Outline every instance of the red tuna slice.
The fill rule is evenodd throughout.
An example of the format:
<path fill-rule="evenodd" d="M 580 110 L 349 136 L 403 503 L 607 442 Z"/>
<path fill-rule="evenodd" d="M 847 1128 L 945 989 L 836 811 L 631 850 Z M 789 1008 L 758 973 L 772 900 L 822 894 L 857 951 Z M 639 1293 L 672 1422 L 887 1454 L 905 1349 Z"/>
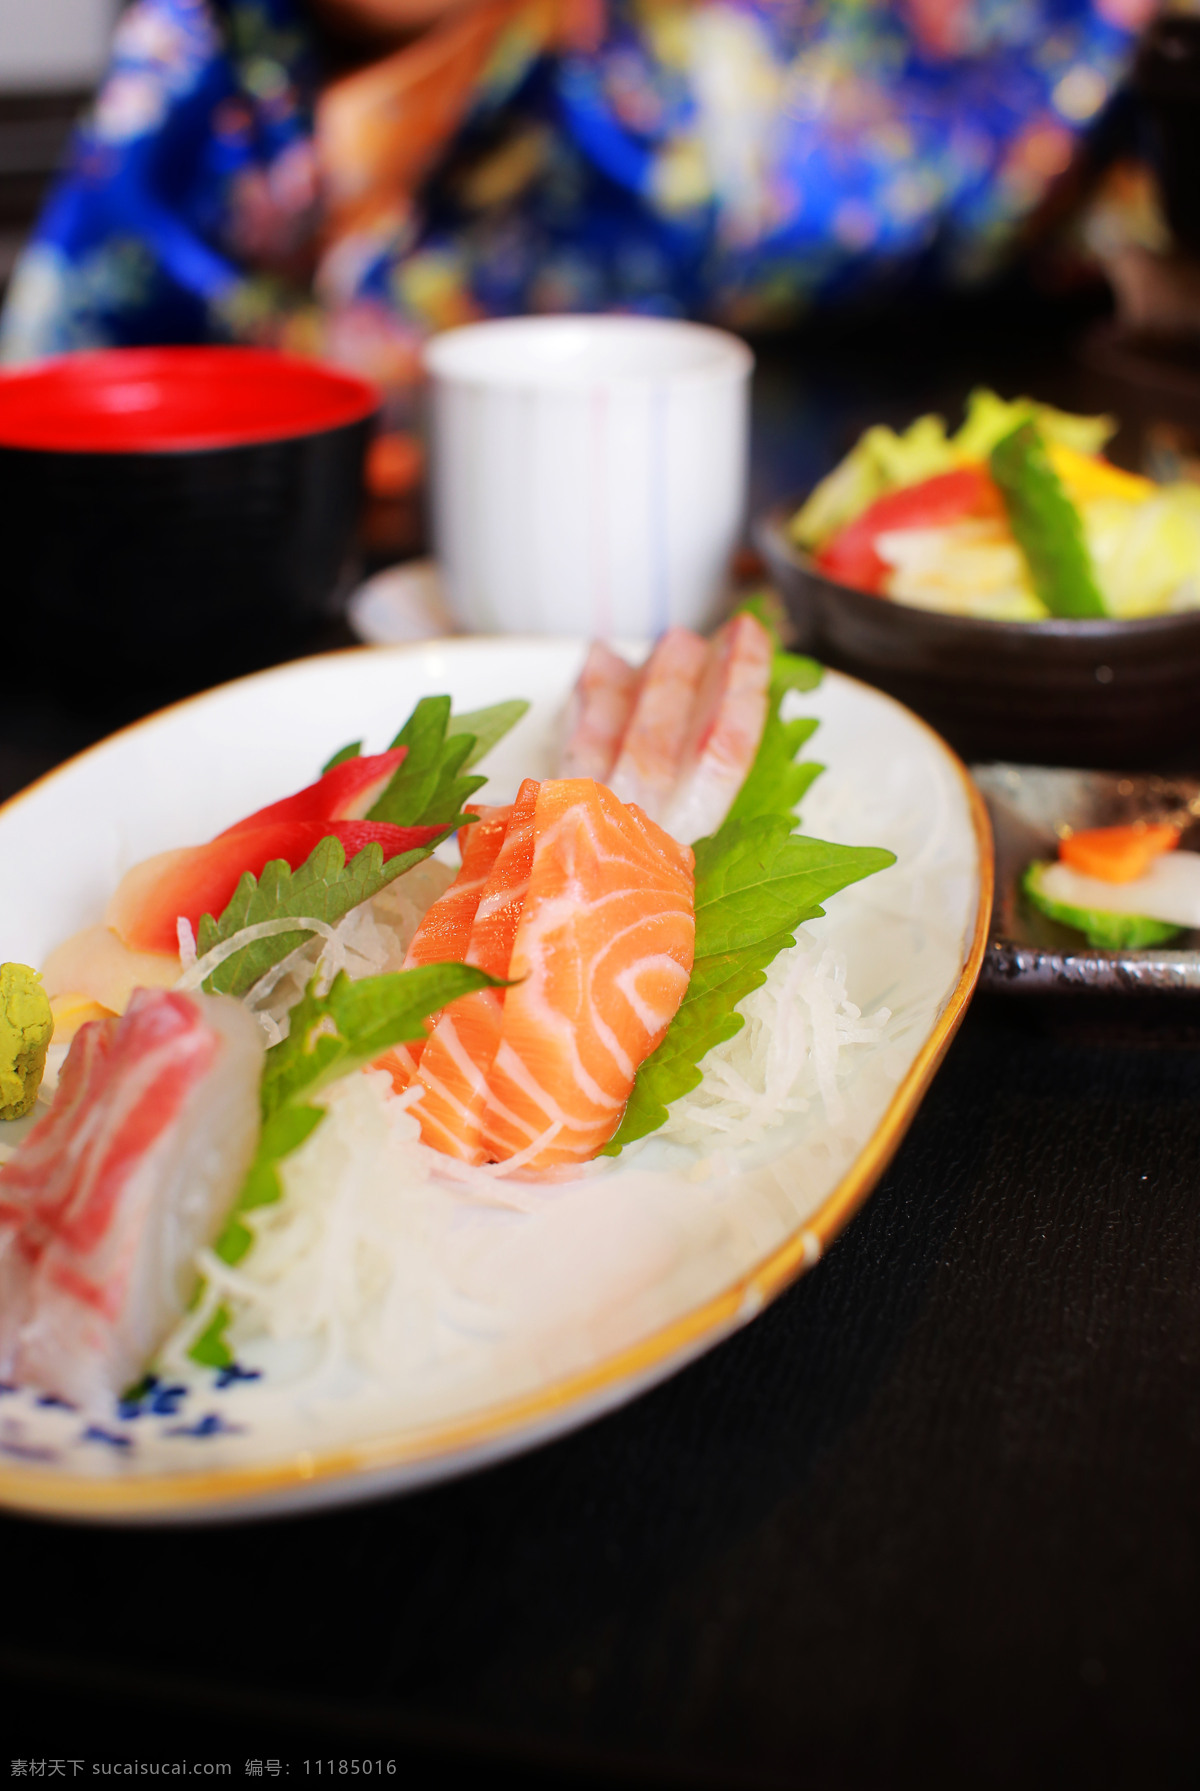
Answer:
<path fill-rule="evenodd" d="M 766 722 L 773 653 L 771 636 L 755 617 L 745 612 L 734 617 L 714 634 L 704 675 L 696 700 L 676 786 L 660 819 L 668 833 L 689 844 L 716 831 L 726 817 L 754 761 Z"/>
<path fill-rule="evenodd" d="M 491 1069 L 482 1143 L 487 1156 L 502 1160 L 520 1156 L 525 1170 L 537 1172 L 587 1160 L 616 1132 L 640 1063 L 657 1047 L 687 990 L 694 954 L 694 862 L 692 853 L 642 814 L 591 780 L 561 780 L 542 784 L 535 816 L 536 843 L 529 884 L 507 971 L 500 1040 Z"/>
<path fill-rule="evenodd" d="M 503 842 L 512 808 L 507 806 L 473 809 L 480 819 L 460 831 L 462 864 L 454 883 L 430 906 L 411 941 L 404 962 L 404 969 L 435 963 L 464 961 L 477 906 Z M 393 1047 L 373 1066 L 388 1069 L 397 1093 L 410 1084 L 427 1041 L 421 1040 Z M 436 1023 L 436 1014 L 429 1019 L 430 1031 Z"/>
<path fill-rule="evenodd" d="M 565 731 L 566 744 L 561 755 L 559 773 L 561 777 L 590 777 L 606 783 L 613 769 L 636 702 L 643 673 L 598 641 L 592 643 L 569 703 Z"/>
<path fill-rule="evenodd" d="M 499 1040 L 505 990 L 482 990 L 447 1004 L 425 1044 L 417 1075 L 424 1092 L 414 1109 L 426 1144 L 473 1164 L 483 1161 L 482 1122 L 488 1099 L 488 1077 Z M 535 817 L 540 784 L 531 779 L 522 783 L 503 841 L 476 909 L 464 962 L 504 979 L 524 906 L 535 848 Z"/>
<path fill-rule="evenodd" d="M 232 998 L 137 990 L 124 1017 L 94 1022 L 82 1027 L 71 1046 L 51 1108 L 0 1171 L 0 1201 L 10 1216 L 0 1271 L 0 1374 L 95 1408 L 136 1379 L 185 1309 L 195 1283 L 194 1252 L 216 1234 L 245 1176 L 257 1143 L 263 1036 L 252 1014 Z"/>
<path fill-rule="evenodd" d="M 700 636 L 678 626 L 667 631 L 655 647 L 645 667 L 634 709 L 608 784 L 622 803 L 638 803 L 654 820 L 660 820 L 677 780 L 695 701 L 708 660 L 708 645 Z"/>
<path fill-rule="evenodd" d="M 363 819 L 378 799 L 407 755 L 407 746 L 401 746 L 380 754 L 349 759 L 327 771 L 317 782 L 246 817 L 217 837 L 284 821 L 302 821 Z"/>
<path fill-rule="evenodd" d="M 224 834 L 206 845 L 182 848 L 146 860 L 126 873 L 109 904 L 105 922 L 134 950 L 169 952 L 178 951 L 178 919 L 187 918 L 195 935 L 203 913 L 219 918 L 245 872 L 260 876 L 268 862 L 284 859 L 293 871 L 303 864 L 323 838 L 337 837 L 348 861 L 370 843 L 379 842 L 385 861 L 405 852 L 428 845 L 446 832 L 442 826 L 404 827 L 364 821 L 285 821 Z"/>

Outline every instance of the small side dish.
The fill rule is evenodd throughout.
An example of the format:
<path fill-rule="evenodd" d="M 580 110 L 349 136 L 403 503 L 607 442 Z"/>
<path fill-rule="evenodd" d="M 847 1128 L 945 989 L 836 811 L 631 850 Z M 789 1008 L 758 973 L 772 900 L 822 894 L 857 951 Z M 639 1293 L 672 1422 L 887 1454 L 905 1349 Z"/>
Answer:
<path fill-rule="evenodd" d="M 1160 485 L 1114 466 L 1101 451 L 1116 429 L 1111 418 L 1073 416 L 1027 398 L 1007 402 L 989 390 L 976 390 L 969 399 L 964 423 L 951 435 L 940 416 L 920 417 L 899 435 L 881 424 L 868 429 L 843 461 L 818 484 L 789 524 L 791 541 L 812 555 L 818 569 L 839 583 L 919 608 L 995 621 L 1022 622 L 1055 618 L 1127 620 L 1200 609 L 1200 487 L 1185 483 Z"/>
<path fill-rule="evenodd" d="M 1200 988 L 1200 781 L 1181 775 L 1054 768 L 1000 762 L 973 766 L 972 773 L 988 805 L 995 840 L 996 892 L 981 987 L 1015 997 L 1043 996 L 1100 997 L 1103 1005 L 1149 997 L 1189 1002 Z"/>

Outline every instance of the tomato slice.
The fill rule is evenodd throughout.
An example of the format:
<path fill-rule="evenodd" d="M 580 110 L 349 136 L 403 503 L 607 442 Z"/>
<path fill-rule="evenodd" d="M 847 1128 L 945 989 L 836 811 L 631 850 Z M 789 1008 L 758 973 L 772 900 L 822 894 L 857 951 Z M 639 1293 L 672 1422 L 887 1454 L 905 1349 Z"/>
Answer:
<path fill-rule="evenodd" d="M 971 464 L 889 493 L 874 502 L 827 543 L 816 556 L 817 566 L 837 581 L 871 593 L 881 592 L 889 568 L 876 549 L 877 538 L 889 531 L 943 526 L 968 516 L 1002 514 L 1003 508 L 999 492 L 985 466 Z"/>

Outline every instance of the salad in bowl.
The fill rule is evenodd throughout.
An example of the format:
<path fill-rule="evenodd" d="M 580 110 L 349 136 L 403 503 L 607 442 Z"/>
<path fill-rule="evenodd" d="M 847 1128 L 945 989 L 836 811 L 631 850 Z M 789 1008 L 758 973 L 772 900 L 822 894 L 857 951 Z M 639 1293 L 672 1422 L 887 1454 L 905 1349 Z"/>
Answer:
<path fill-rule="evenodd" d="M 1028 398 L 1007 401 L 986 388 L 971 393 L 962 425 L 951 434 L 940 416 L 922 415 L 899 434 L 881 423 L 868 429 L 841 462 L 821 480 L 786 526 L 791 543 L 811 556 L 817 570 L 838 584 L 930 611 L 1001 622 L 1132 620 L 1200 609 L 1200 487 L 1189 483 L 1160 484 L 1114 465 L 1102 452 L 1118 427 L 1112 418 L 1073 415 Z"/>

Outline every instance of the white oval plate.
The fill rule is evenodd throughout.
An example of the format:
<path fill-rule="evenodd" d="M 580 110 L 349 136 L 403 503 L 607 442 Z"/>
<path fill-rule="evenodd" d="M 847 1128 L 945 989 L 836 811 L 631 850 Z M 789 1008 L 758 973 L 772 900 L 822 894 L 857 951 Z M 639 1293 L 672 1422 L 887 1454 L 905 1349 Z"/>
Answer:
<path fill-rule="evenodd" d="M 529 1447 L 627 1401 L 736 1329 L 815 1261 L 871 1190 L 894 1153 L 955 1030 L 979 972 L 991 899 L 991 847 L 986 814 L 961 764 L 926 726 L 887 696 L 832 672 L 801 706 L 821 722 L 812 750 L 829 767 L 804 802 L 804 831 L 848 843 L 890 846 L 896 865 L 835 897 L 807 933 L 845 954 L 849 996 L 866 1015 L 885 1004 L 894 1014 L 880 1043 L 845 1052 L 840 1123 L 813 1110 L 732 1169 L 654 1170 L 637 1161 L 549 1191 L 530 1213 L 492 1209 L 467 1223 L 458 1260 L 471 1337 L 385 1388 L 320 1399 L 268 1374 L 246 1382 L 199 1369 L 191 1381 L 163 1385 L 132 1414 L 87 1415 L 18 1387 L 0 1393 L 0 1502 L 32 1512 L 86 1520 L 191 1521 L 337 1504 L 438 1480 Z M 487 761 L 490 800 L 511 799 L 522 776 L 550 774 L 562 706 L 582 660 L 582 642 L 502 638 L 361 649 L 298 662 L 218 689 L 132 726 L 53 773 L 0 810 L 0 957 L 38 965 L 62 937 L 98 919 L 123 869 L 153 852 L 212 836 L 239 816 L 309 781 L 332 751 L 351 738 L 380 751 L 420 695 L 449 691 L 460 710 L 519 694 L 533 709 Z"/>

